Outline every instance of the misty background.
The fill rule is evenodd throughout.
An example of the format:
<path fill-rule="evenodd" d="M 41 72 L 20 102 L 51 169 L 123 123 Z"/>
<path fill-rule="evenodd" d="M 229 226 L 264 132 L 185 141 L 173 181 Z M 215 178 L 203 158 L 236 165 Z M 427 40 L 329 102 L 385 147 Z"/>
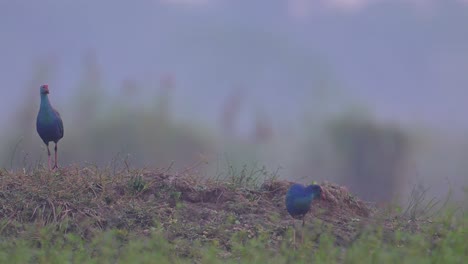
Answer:
<path fill-rule="evenodd" d="M 59 162 L 63 167 L 74 163 L 105 165 L 117 159 L 128 159 L 133 167 L 172 168 L 176 173 L 191 168 L 202 176 L 227 175 L 245 167 L 251 170 L 263 167 L 283 178 L 304 183 L 325 180 L 347 185 L 351 191 L 368 200 L 405 202 L 415 184 L 430 187 L 431 195 L 442 197 L 452 190 L 454 199 L 461 199 L 466 191 L 468 168 L 468 120 L 466 116 L 468 91 L 468 2 L 462 0 L 428 1 L 408 0 L 274 0 L 252 1 L 204 0 L 72 1 L 45 0 L 41 1 L 0 1 L 0 79 L 2 83 L 0 111 L 0 166 L 9 169 L 31 168 L 47 161 L 45 147 L 34 129 L 39 103 L 39 85 L 49 83 L 51 104 L 60 112 L 64 122 L 65 135 L 59 144 Z"/>

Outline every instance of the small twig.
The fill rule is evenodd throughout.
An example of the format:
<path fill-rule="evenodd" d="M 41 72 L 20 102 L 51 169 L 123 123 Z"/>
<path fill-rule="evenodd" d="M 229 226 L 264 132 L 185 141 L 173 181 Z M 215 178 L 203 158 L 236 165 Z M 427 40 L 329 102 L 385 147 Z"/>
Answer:
<path fill-rule="evenodd" d="M 56 212 L 55 210 L 55 206 L 50 199 L 46 200 L 48 201 L 52 209 L 53 215 L 53 222 L 57 222 Z"/>
<path fill-rule="evenodd" d="M 199 159 L 199 160 L 193 163 L 193 165 L 186 167 L 183 171 L 178 174 L 184 174 L 198 167 L 203 164 L 203 160 L 201 159 Z"/>
<path fill-rule="evenodd" d="M 35 215 L 37 210 L 39 206 L 36 206 L 34 210 L 32 215 L 31 216 L 30 220 L 32 220 Z"/>
<path fill-rule="evenodd" d="M 98 196 L 94 189 L 91 185 L 91 184 L 88 183 L 88 188 L 91 189 L 96 199 L 98 198 Z"/>
<path fill-rule="evenodd" d="M 4 224 L 0 229 L 0 234 L 2 234 L 4 229 L 12 222 L 14 217 L 16 216 L 16 212 L 13 212 L 11 216 L 8 217 L 8 219 L 7 223 Z"/>
<path fill-rule="evenodd" d="M 221 192 L 216 201 L 216 204 L 218 204 L 219 200 L 224 193 L 224 191 L 221 191 Z"/>
<path fill-rule="evenodd" d="M 21 138 L 15 143 L 14 149 L 13 147 L 13 152 L 10 158 L 10 168 L 12 172 L 13 170 L 13 166 L 14 158 L 16 154 L 16 151 L 19 145 L 23 139 L 23 137 L 19 137 Z"/>
<path fill-rule="evenodd" d="M 175 163 L 174 159 L 172 162 L 171 160 L 171 162 L 168 168 L 167 168 L 165 172 L 166 174 L 169 173 Z"/>

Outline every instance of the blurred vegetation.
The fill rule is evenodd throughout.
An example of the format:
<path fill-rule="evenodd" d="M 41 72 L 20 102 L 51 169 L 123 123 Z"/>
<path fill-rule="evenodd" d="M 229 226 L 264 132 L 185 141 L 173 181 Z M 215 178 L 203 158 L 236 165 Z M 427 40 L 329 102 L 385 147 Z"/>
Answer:
<path fill-rule="evenodd" d="M 177 122 L 170 115 L 170 100 L 173 84 L 162 78 L 159 86 L 152 89 L 154 98 L 149 105 L 139 103 L 137 97 L 141 95 L 141 87 L 136 83 L 130 80 L 123 80 L 121 89 L 114 89 L 111 94 L 105 89 L 98 63 L 95 54 L 91 52 L 84 57 L 82 77 L 72 94 L 71 105 L 58 99 L 57 94 L 58 88 L 51 86 L 50 98 L 53 105 L 61 114 L 64 120 L 65 134 L 64 139 L 59 142 L 59 160 L 60 164 L 80 163 L 107 164 L 114 156 L 129 156 L 133 165 L 155 167 L 167 166 L 175 161 L 177 167 L 184 167 L 199 159 L 200 154 L 212 151 L 214 145 L 212 132 L 193 122 Z M 0 155 L 2 167 L 13 168 L 26 168 L 44 161 L 46 157 L 45 147 L 36 135 L 35 120 L 39 103 L 38 91 L 32 88 L 50 79 L 53 66 L 50 62 L 44 61 L 35 66 L 37 71 L 27 86 L 27 103 L 19 105 L 14 117 L 15 123 L 2 137 L 3 147 Z M 145 98 L 151 97 L 145 94 Z"/>
<path fill-rule="evenodd" d="M 345 184 L 355 193 L 367 201 L 387 202 L 391 201 L 397 192 L 401 179 L 404 167 L 409 157 L 411 148 L 410 136 L 398 127 L 382 123 L 360 111 L 351 111 L 331 121 L 328 126 L 330 139 L 337 152 L 342 163 L 343 173 L 347 175 L 345 179 Z"/>
<path fill-rule="evenodd" d="M 214 181 L 210 179 L 202 181 L 195 175 L 189 174 L 174 175 L 159 171 L 135 169 L 122 164 L 103 168 L 91 167 L 68 167 L 52 172 L 42 169 L 35 169 L 28 173 L 24 172 L 11 173 L 4 170 L 0 170 L 0 200 L 2 204 L 0 211 L 0 262 L 19 263 L 278 263 L 463 263 L 468 251 L 466 240 L 468 221 L 466 212 L 447 205 L 436 214 L 429 217 L 422 211 L 415 210 L 413 215 L 409 216 L 400 208 L 393 207 L 388 210 L 379 210 L 351 195 L 339 185 L 321 183 L 327 198 L 314 204 L 314 211 L 308 214 L 305 227 L 299 228 L 297 222 L 288 215 L 284 207 L 284 197 L 290 183 L 270 177 L 259 181 L 245 180 L 239 183 L 240 178 L 234 177 Z M 420 208 L 424 205 L 424 193 L 410 204 Z M 292 238 L 295 229 L 296 239 Z"/>
<path fill-rule="evenodd" d="M 73 88 L 50 87 L 52 104 L 59 110 L 64 121 L 65 134 L 59 145 L 59 164 L 66 166 L 73 163 L 105 165 L 122 156 L 135 167 L 168 168 L 179 171 L 195 167 L 204 173 L 206 177 L 231 177 L 238 174 L 246 175 L 258 168 L 265 168 L 271 171 L 279 170 L 277 177 L 306 182 L 326 179 L 348 185 L 351 191 L 366 199 L 373 201 L 391 201 L 397 194 L 408 174 L 406 164 L 413 152 L 413 139 L 407 131 L 415 128 L 390 125 L 382 122 L 365 112 L 354 111 L 344 102 L 337 104 L 334 97 L 340 97 L 332 72 L 323 67 L 320 79 L 312 83 L 318 94 L 308 93 L 312 103 L 306 106 L 310 116 L 304 121 L 300 116 L 290 122 L 283 122 L 271 115 L 260 106 L 255 105 L 249 124 L 242 124 L 244 131 L 240 131 L 240 120 L 245 113 L 248 90 L 236 86 L 220 105 L 218 127 L 200 120 L 176 117 L 173 101 L 175 89 L 179 89 L 176 76 L 169 73 L 159 75 L 157 85 L 148 85 L 130 78 L 123 79 L 120 86 L 108 88 L 96 55 L 90 52 L 84 56 L 79 80 Z M 36 62 L 33 66 L 32 78 L 26 82 L 25 101 L 18 105 L 9 127 L 3 127 L 1 136 L 0 166 L 10 169 L 22 169 L 31 170 L 43 164 L 47 157 L 44 145 L 36 133 L 35 121 L 39 105 L 38 87 L 40 83 L 47 83 L 51 81 L 58 65 L 52 56 Z M 433 172 L 435 167 L 443 172 L 439 151 L 441 147 L 437 146 L 433 149 L 420 148 L 417 168 L 427 168 L 424 172 L 432 177 L 441 177 Z M 468 171 L 465 161 L 466 149 L 460 144 L 460 158 L 445 161 L 454 163 L 450 172 L 457 177 Z M 67 98 L 58 97 L 59 89 L 66 89 Z M 432 146 L 429 142 L 434 140 L 429 138 L 419 145 Z M 451 152 L 452 148 L 446 147 L 445 152 Z M 454 189 L 455 193 L 460 193 L 459 187 Z"/>
<path fill-rule="evenodd" d="M 279 249 L 273 251 L 268 248 L 268 239 L 262 236 L 244 241 L 233 242 L 232 252 L 227 252 L 219 249 L 214 245 L 198 246 L 196 242 L 182 242 L 172 243 L 165 239 L 160 229 L 153 229 L 148 237 L 143 237 L 120 230 L 112 230 L 103 233 L 89 242 L 80 237 L 73 234 L 61 234 L 52 227 L 42 228 L 36 231 L 37 235 L 29 237 L 24 237 L 14 240 L 1 240 L 0 245 L 0 261 L 7 263 L 140 263 L 295 263 L 417 263 L 464 263 L 467 257 L 466 235 L 466 218 L 465 225 L 458 225 L 451 229 L 439 228 L 429 224 L 425 229 L 431 232 L 435 237 L 421 233 L 414 233 L 396 232 L 392 241 L 388 241 L 381 232 L 369 233 L 356 240 L 354 245 L 346 249 L 334 245 L 334 240 L 326 233 L 322 233 L 317 241 L 313 241 L 313 236 L 305 238 L 304 243 L 294 249 L 285 241 Z M 192 248 L 184 248 L 193 244 Z"/>

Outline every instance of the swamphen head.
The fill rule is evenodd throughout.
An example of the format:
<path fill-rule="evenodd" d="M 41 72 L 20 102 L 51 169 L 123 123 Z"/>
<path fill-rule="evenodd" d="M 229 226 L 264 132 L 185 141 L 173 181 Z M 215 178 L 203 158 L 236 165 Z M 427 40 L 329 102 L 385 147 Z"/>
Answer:
<path fill-rule="evenodd" d="M 47 84 L 43 84 L 45 85 L 41 85 L 40 88 L 40 94 L 49 94 L 49 89 Z"/>
<path fill-rule="evenodd" d="M 316 184 L 308 185 L 310 186 L 305 186 L 301 184 L 293 184 L 289 189 L 286 195 L 286 207 L 288 212 L 293 218 L 300 219 L 304 219 L 305 215 L 310 211 L 312 201 L 317 198 L 323 198 L 323 194 L 322 187 Z"/>

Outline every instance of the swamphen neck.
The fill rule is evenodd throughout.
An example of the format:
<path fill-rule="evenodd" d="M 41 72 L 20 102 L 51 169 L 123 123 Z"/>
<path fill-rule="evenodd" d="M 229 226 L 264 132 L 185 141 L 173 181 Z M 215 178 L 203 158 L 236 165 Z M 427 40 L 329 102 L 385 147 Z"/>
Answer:
<path fill-rule="evenodd" d="M 40 93 L 40 100 L 41 98 L 40 105 L 40 112 L 44 112 L 45 113 L 54 111 L 51 105 L 48 97 L 48 93 Z"/>

